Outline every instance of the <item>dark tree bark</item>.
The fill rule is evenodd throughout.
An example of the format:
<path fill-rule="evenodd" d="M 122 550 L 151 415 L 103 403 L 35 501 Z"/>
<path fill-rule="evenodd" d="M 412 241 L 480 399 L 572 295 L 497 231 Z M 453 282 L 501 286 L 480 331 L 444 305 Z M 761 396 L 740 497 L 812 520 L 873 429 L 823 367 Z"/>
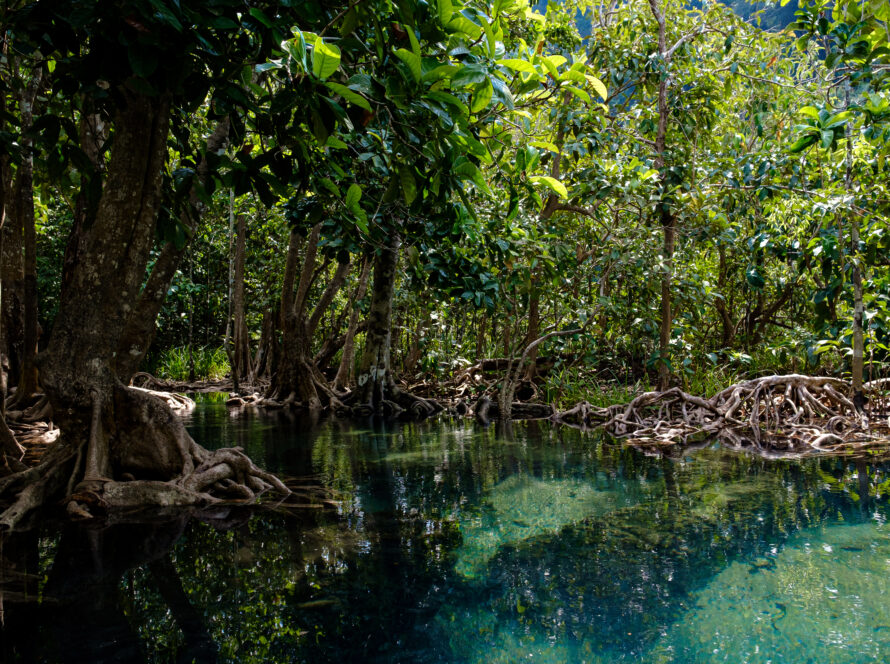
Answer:
<path fill-rule="evenodd" d="M 666 75 L 661 75 L 657 90 L 657 105 L 658 119 L 656 133 L 654 167 L 660 171 L 662 179 L 662 190 L 658 206 L 660 220 L 663 232 L 663 247 L 662 252 L 664 264 L 661 282 L 661 316 L 659 342 L 658 384 L 661 391 L 668 389 L 671 374 L 670 361 L 670 340 L 672 328 L 672 311 L 671 300 L 673 257 L 676 232 L 675 218 L 666 195 L 667 186 L 664 181 L 667 176 L 665 169 L 666 163 L 665 158 L 667 126 L 669 116 L 668 101 L 668 79 Z M 658 52 L 665 68 L 669 64 L 671 54 L 668 50 L 666 39 L 666 20 L 658 0 L 649 0 L 650 8 L 658 27 Z"/>
<path fill-rule="evenodd" d="M 121 382 L 128 383 L 133 374 L 137 372 L 154 338 L 157 318 L 188 245 L 176 246 L 175 242 L 168 242 L 163 247 L 135 306 L 128 316 L 117 352 L 116 371 Z M 220 121 L 207 139 L 204 154 L 212 154 L 224 149 L 228 142 L 230 123 L 228 117 Z M 180 220 L 186 228 L 193 232 L 204 206 L 197 195 L 197 188 L 193 187 L 190 193 L 189 208 L 182 213 Z M 206 186 L 209 182 L 209 167 L 205 156 L 197 168 L 198 186 Z"/>
<path fill-rule="evenodd" d="M 392 234 L 388 245 L 380 249 L 374 260 L 374 271 L 371 297 L 368 314 L 365 347 L 360 362 L 355 393 L 357 402 L 369 408 L 373 412 L 379 412 L 386 407 L 388 394 L 396 389 L 390 366 L 391 354 L 393 300 L 399 251 L 401 241 L 397 234 Z"/>
<path fill-rule="evenodd" d="M 478 361 L 485 357 L 485 338 L 488 320 L 487 311 L 483 311 L 476 331 L 475 359 Z"/>
<path fill-rule="evenodd" d="M 309 314 L 308 297 L 312 285 L 327 266 L 326 262 L 320 267 L 316 266 L 321 225 L 317 224 L 312 229 L 307 240 L 299 281 L 296 281 L 297 255 L 301 244 L 296 233 L 292 231 L 282 290 L 282 340 L 281 353 L 266 396 L 270 399 L 289 404 L 297 404 L 312 410 L 320 410 L 338 399 L 312 358 L 312 339 L 325 313 L 344 282 L 350 268 L 350 263 L 339 263 L 334 274 L 323 290 L 314 309 Z"/>
<path fill-rule="evenodd" d="M 33 140 L 23 136 L 22 145 L 24 152 L 17 176 L 17 191 L 18 199 L 16 210 L 20 218 L 19 224 L 23 231 L 24 256 L 23 269 L 23 316 L 21 374 L 16 393 L 16 403 L 23 405 L 38 391 L 38 375 L 36 363 L 38 336 L 38 311 L 36 237 L 33 183 L 34 167 Z M 33 125 L 34 105 L 38 94 L 43 85 L 42 69 L 36 69 L 20 102 L 20 112 L 22 132 L 25 136 Z"/>
<path fill-rule="evenodd" d="M 358 329 L 360 312 L 358 308 L 358 302 L 364 298 L 367 291 L 371 268 L 371 260 L 366 257 L 363 262 L 361 274 L 352 303 L 348 326 L 342 347 L 341 359 L 336 376 L 333 382 L 333 388 L 338 391 L 350 388 L 354 378 L 355 368 L 354 347 L 356 334 Z"/>
<path fill-rule="evenodd" d="M 400 244 L 402 239 L 393 232 L 389 237 L 387 245 L 378 250 L 374 260 L 373 279 L 367 322 L 365 346 L 358 369 L 357 386 L 345 401 L 351 406 L 351 412 L 358 416 L 376 415 L 395 416 L 406 412 L 413 417 L 427 417 L 441 410 L 441 406 L 433 401 L 420 398 L 401 390 L 396 386 L 391 367 L 393 301 Z"/>
<path fill-rule="evenodd" d="M 13 385 L 18 384 L 22 371 L 22 359 L 24 351 L 24 277 L 22 217 L 17 211 L 17 204 L 21 197 L 18 193 L 20 181 L 19 177 L 9 180 L 8 158 L 4 181 L 6 191 L 5 218 L 2 227 L 2 254 L 0 254 L 0 280 L 3 284 L 0 293 L 0 324 L 3 334 L 2 338 L 3 346 L 0 350 L 9 360 L 9 382 Z"/>
<path fill-rule="evenodd" d="M 234 261 L 234 279 L 232 297 L 232 321 L 233 329 L 232 366 L 233 378 L 237 375 L 238 382 L 246 381 L 252 373 L 249 343 L 249 335 L 246 322 L 245 301 L 245 270 L 246 248 L 246 216 L 242 214 L 237 217 L 237 228 Z"/>
<path fill-rule="evenodd" d="M 540 336 L 540 292 L 536 285 L 533 276 L 528 302 L 528 330 L 523 345 L 528 346 Z M 537 375 L 537 366 L 536 362 L 538 354 L 538 348 L 535 344 L 528 353 L 528 363 L 525 375 L 525 380 L 533 382 Z"/>
<path fill-rule="evenodd" d="M 105 149 L 109 136 L 110 126 L 99 113 L 93 112 L 91 100 L 85 99 L 78 129 L 79 143 L 91 166 L 91 170 L 84 168 L 80 171 L 81 187 L 75 203 L 72 230 L 68 238 L 62 268 L 62 284 L 60 298 L 67 297 L 71 282 L 71 276 L 83 252 L 89 228 L 94 220 L 101 192 L 101 180 L 105 170 Z"/>
<path fill-rule="evenodd" d="M 252 373 L 249 380 L 252 384 L 268 375 L 270 367 L 270 359 L 273 355 L 272 348 L 274 332 L 274 314 L 272 308 L 264 308 L 261 329 L 261 333 L 256 352 L 252 365 Z"/>
<path fill-rule="evenodd" d="M 715 308 L 720 316 L 721 322 L 721 348 L 730 348 L 735 337 L 736 327 L 732 314 L 730 303 L 725 299 L 728 292 L 727 284 L 728 280 L 728 271 L 725 248 L 722 244 L 718 246 L 719 258 L 718 287 L 718 293 L 714 300 Z"/>

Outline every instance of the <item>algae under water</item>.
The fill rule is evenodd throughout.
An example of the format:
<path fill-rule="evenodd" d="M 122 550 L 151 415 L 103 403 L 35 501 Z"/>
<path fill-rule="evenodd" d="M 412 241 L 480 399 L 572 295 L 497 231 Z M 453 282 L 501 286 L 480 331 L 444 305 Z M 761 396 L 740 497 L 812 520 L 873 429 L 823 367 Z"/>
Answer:
<path fill-rule="evenodd" d="M 205 446 L 240 445 L 261 465 L 283 474 L 306 476 L 337 493 L 337 509 L 222 512 L 204 521 L 179 518 L 106 527 L 51 526 L 4 540 L 0 552 L 0 658 L 6 662 L 331 662 L 802 662 L 870 662 L 890 657 L 890 587 L 889 466 L 839 460 L 769 461 L 709 447 L 675 460 L 649 457 L 607 439 L 533 422 L 514 426 L 511 433 L 451 419 L 417 424 L 320 422 L 283 413 L 230 415 L 220 401 L 207 396 L 187 421 L 192 434 Z"/>

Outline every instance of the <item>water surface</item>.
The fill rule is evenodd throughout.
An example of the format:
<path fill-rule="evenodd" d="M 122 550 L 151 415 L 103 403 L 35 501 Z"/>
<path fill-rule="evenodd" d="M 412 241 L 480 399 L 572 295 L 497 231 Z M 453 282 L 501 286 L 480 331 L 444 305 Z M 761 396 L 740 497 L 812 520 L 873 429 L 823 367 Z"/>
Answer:
<path fill-rule="evenodd" d="M 890 482 L 884 466 L 838 460 L 770 461 L 708 447 L 677 460 L 649 457 L 606 439 L 540 423 L 517 424 L 508 432 L 451 419 L 419 424 L 320 422 L 285 414 L 229 416 L 220 400 L 207 397 L 187 422 L 194 437 L 205 446 L 240 445 L 262 466 L 327 487 L 337 499 L 337 508 L 307 507 L 287 512 L 219 512 L 215 518 L 93 528 L 48 529 L 4 543 L 2 653 L 6 661 L 427 662 L 874 662 L 890 658 L 890 528 L 885 523 Z"/>

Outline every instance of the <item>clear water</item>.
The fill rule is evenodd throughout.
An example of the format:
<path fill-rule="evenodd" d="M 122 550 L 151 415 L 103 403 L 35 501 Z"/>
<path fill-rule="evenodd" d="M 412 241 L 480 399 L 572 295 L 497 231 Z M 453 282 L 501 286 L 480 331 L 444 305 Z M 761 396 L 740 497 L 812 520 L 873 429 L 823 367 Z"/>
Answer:
<path fill-rule="evenodd" d="M 533 422 L 506 432 L 451 420 L 411 425 L 322 423 L 284 414 L 229 416 L 221 402 L 208 397 L 188 421 L 194 437 L 207 446 L 240 445 L 259 463 L 286 475 L 310 475 L 337 493 L 337 509 L 304 508 L 295 513 L 219 513 L 216 521 L 173 519 L 158 523 L 43 532 L 4 543 L 5 566 L 0 576 L 3 661 L 296 662 L 651 662 L 852 663 L 890 660 L 890 528 L 887 524 L 890 467 L 840 460 L 768 461 L 708 447 L 679 460 L 656 459 L 597 437 Z"/>

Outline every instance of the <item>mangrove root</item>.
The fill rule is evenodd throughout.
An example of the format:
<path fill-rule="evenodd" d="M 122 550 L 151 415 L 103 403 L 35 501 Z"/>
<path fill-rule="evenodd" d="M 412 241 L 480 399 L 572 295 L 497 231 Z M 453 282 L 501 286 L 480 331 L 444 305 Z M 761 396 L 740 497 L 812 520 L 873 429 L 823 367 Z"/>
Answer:
<path fill-rule="evenodd" d="M 552 420 L 584 428 L 599 427 L 638 446 L 648 446 L 654 450 L 704 434 L 717 438 L 735 447 L 749 447 L 788 454 L 838 452 L 856 448 L 886 437 L 886 423 L 870 422 L 868 416 L 854 404 L 851 385 L 842 379 L 791 374 L 756 378 L 733 385 L 708 398 L 691 395 L 677 388 L 642 393 L 627 404 L 599 408 L 583 402 L 566 411 L 554 414 Z M 879 385 L 869 385 L 871 392 Z"/>
<path fill-rule="evenodd" d="M 186 407 L 191 400 L 166 394 L 157 395 L 147 390 L 116 385 L 110 394 L 93 393 L 90 417 L 84 417 L 85 427 L 78 432 L 76 419 L 47 450 L 37 465 L 0 479 L 0 500 L 5 508 L 0 514 L 0 530 L 17 528 L 36 508 L 62 501 L 71 517 L 88 518 L 146 507 L 208 506 L 213 504 L 252 502 L 267 491 L 289 496 L 290 490 L 277 477 L 256 467 L 240 448 L 208 450 L 197 444 L 187 433 L 181 420 L 170 407 L 171 398 L 180 408 Z"/>

